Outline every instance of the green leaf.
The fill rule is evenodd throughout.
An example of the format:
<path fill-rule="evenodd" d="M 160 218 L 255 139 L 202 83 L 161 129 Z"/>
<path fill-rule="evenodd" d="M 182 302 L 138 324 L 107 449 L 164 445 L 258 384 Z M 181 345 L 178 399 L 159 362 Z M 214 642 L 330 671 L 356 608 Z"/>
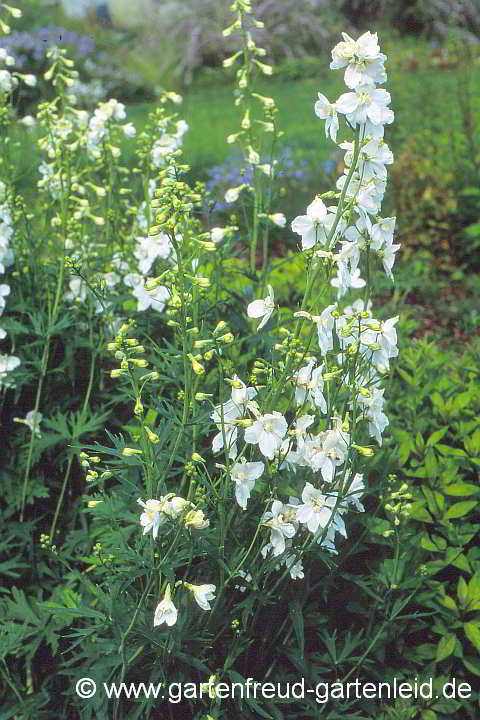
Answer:
<path fill-rule="evenodd" d="M 458 448 L 454 448 L 447 445 L 441 444 L 437 444 L 436 449 L 442 454 L 446 456 L 451 455 L 457 457 L 469 457 L 465 451 Z"/>
<path fill-rule="evenodd" d="M 458 609 L 456 603 L 454 599 L 448 595 L 444 595 L 440 596 L 438 600 L 439 604 L 440 604 L 450 610 L 455 611 L 453 612 L 458 612 Z"/>
<path fill-rule="evenodd" d="M 452 565 L 457 568 L 466 572 L 471 572 L 471 568 L 469 563 L 465 555 L 456 548 L 452 547 L 448 547 L 446 553 L 446 559 L 447 563 Z"/>
<path fill-rule="evenodd" d="M 480 677 L 480 660 L 475 659 L 471 657 L 463 657 L 462 659 L 463 663 L 468 670 L 474 674 Z"/>
<path fill-rule="evenodd" d="M 419 453 L 423 453 L 423 452 L 425 448 L 425 443 L 423 438 L 419 431 L 417 432 L 415 440 L 415 444 L 417 449 Z"/>
<path fill-rule="evenodd" d="M 463 624 L 464 630 L 467 637 L 470 641 L 476 648 L 480 653 L 480 620 L 475 620 Z"/>
<path fill-rule="evenodd" d="M 445 538 L 435 535 L 430 536 L 425 532 L 420 539 L 420 543 L 421 547 L 428 551 L 437 552 L 445 549 L 447 545 Z"/>
<path fill-rule="evenodd" d="M 291 618 L 300 654 L 303 659 L 304 653 L 305 636 L 304 629 L 304 623 L 302 607 L 299 601 L 296 600 L 289 603 L 289 614 Z"/>
<path fill-rule="evenodd" d="M 416 520 L 429 523 L 433 523 L 433 518 L 428 512 L 425 507 L 426 503 L 422 500 L 413 502 L 410 506 L 410 517 Z"/>
<path fill-rule="evenodd" d="M 450 519 L 459 518 L 464 516 L 478 504 L 478 501 L 465 501 L 456 503 L 449 508 L 445 514 L 446 519 Z"/>
<path fill-rule="evenodd" d="M 468 406 L 472 398 L 472 393 L 468 391 L 458 395 L 454 398 L 449 400 L 447 404 L 451 409 L 454 413 Z"/>
<path fill-rule="evenodd" d="M 454 483 L 454 484 L 446 486 L 443 490 L 445 494 L 453 496 L 468 496 L 480 492 L 480 487 L 472 484 L 466 483 Z"/>
<path fill-rule="evenodd" d="M 49 610 L 53 614 L 64 614 L 82 617 L 95 618 L 106 622 L 106 616 L 102 613 L 91 608 L 81 607 L 76 608 L 72 607 L 64 607 L 52 602 L 45 602 L 43 603 L 38 603 L 38 607 L 43 607 Z"/>
<path fill-rule="evenodd" d="M 442 396 L 437 392 L 434 392 L 431 397 L 431 399 L 435 407 L 442 413 L 443 413 L 445 407 L 445 403 Z"/>
<path fill-rule="evenodd" d="M 456 635 L 453 633 L 448 633 L 441 638 L 437 646 L 436 657 L 436 661 L 439 662 L 443 660 L 453 653 L 456 643 Z"/>
<path fill-rule="evenodd" d="M 416 647 L 415 651 L 415 655 L 420 658 L 425 660 L 429 660 L 435 658 L 436 654 L 436 647 L 432 644 L 426 643 L 420 645 Z"/>
<path fill-rule="evenodd" d="M 468 597 L 468 588 L 467 584 L 461 575 L 458 580 L 457 587 L 457 596 L 461 605 L 463 606 L 466 604 Z"/>
<path fill-rule="evenodd" d="M 448 430 L 448 426 L 436 431 L 431 435 L 427 441 L 427 447 L 430 447 L 436 445 L 440 439 L 442 439 Z"/>

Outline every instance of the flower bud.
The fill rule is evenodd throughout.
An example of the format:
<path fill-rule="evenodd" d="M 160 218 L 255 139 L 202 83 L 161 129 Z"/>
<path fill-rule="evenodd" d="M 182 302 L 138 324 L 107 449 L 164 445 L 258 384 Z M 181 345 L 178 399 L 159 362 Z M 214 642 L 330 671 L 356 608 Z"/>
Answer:
<path fill-rule="evenodd" d="M 110 377 L 113 379 L 120 377 L 125 374 L 126 374 L 127 370 L 118 368 L 119 369 L 114 369 L 110 371 Z"/>
<path fill-rule="evenodd" d="M 122 455 L 128 457 L 136 455 L 140 455 L 142 454 L 142 450 L 134 448 L 126 447 L 122 449 Z"/>
<path fill-rule="evenodd" d="M 364 447 L 353 444 L 352 447 L 363 456 L 367 457 L 371 457 L 375 454 L 372 448 Z"/>
<path fill-rule="evenodd" d="M 224 331 L 227 327 L 227 323 L 224 321 L 220 321 L 216 326 L 214 330 L 213 331 L 213 336 L 215 337 L 220 333 Z"/>
<path fill-rule="evenodd" d="M 144 428 L 150 442 L 154 444 L 158 444 L 160 441 L 158 434 L 154 433 L 148 426 L 144 426 Z"/>
<path fill-rule="evenodd" d="M 191 363 L 192 367 L 193 370 L 196 375 L 202 375 L 205 373 L 205 369 L 196 359 L 193 355 L 189 353 L 187 356 L 189 359 Z"/>
<path fill-rule="evenodd" d="M 132 358 L 128 361 L 137 367 L 142 368 L 148 367 L 148 361 L 144 359 L 140 359 Z"/>

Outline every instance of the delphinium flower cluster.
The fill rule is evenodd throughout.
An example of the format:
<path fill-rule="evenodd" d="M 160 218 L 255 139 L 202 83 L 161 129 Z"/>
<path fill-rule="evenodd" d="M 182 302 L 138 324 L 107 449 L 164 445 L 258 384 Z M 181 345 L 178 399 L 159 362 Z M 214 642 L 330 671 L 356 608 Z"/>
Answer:
<path fill-rule="evenodd" d="M 270 509 L 263 517 L 263 525 L 270 528 L 269 541 L 261 552 L 300 559 L 305 548 L 305 531 L 311 533 L 312 541 L 334 552 L 336 533 L 346 535 L 343 516 L 351 504 L 362 510 L 358 497 L 363 491 L 363 476 L 355 471 L 359 456 L 373 454 L 372 450 L 357 444 L 364 424 L 379 445 L 388 420 L 383 411 L 382 377 L 389 370 L 389 360 L 397 356 L 396 317 L 381 323 L 373 317 L 368 300 L 369 272 L 376 256 L 380 259 L 389 278 L 398 245 L 393 244 L 394 218 L 382 218 L 379 214 L 386 183 L 386 166 L 394 160 L 383 138 L 384 126 L 393 121 L 389 92 L 376 86 L 386 81 L 384 65 L 386 58 L 380 51 L 376 35 L 367 32 L 356 41 L 347 35 L 332 51 L 331 69 L 344 68 L 348 91 L 332 104 L 321 93 L 315 107 L 316 114 L 325 121 L 326 132 L 335 143 L 342 114 L 354 133 L 354 141 L 340 143 L 345 152 L 345 173 L 337 182 L 338 191 L 314 198 L 305 215 L 293 219 L 292 230 L 300 236 L 302 250 L 310 255 L 310 266 L 302 309 L 294 314 L 298 319 L 295 333 L 285 330 L 285 339 L 279 348 L 285 357 L 280 375 L 282 381 L 293 385 L 297 411 L 292 413 L 292 400 L 288 400 L 289 413 L 279 411 L 281 394 L 270 389 L 247 403 L 236 403 L 233 399 L 214 411 L 215 421 L 222 415 L 222 426 L 230 457 L 236 460 L 253 459 L 250 447 L 256 445 L 263 462 L 270 461 L 269 473 L 287 470 L 311 479 L 301 483 L 298 496 L 274 500 Z M 315 285 L 323 274 L 337 290 L 337 301 L 320 311 L 314 298 Z M 268 297 L 249 304 L 248 315 L 253 318 L 263 317 L 257 330 L 264 326 L 274 307 L 273 291 L 270 287 Z M 301 353 L 296 347 L 306 322 L 317 335 L 318 349 L 315 353 L 310 345 Z M 342 310 L 338 302 L 351 288 L 365 288 L 365 297 Z M 245 472 L 242 503 L 254 486 Z M 238 426 L 245 426 L 242 445 Z M 361 278 L 361 266 L 366 270 L 367 280 Z M 325 204 L 324 199 L 334 200 L 335 204 Z"/>
<path fill-rule="evenodd" d="M 10 246 L 10 241 L 13 234 L 11 205 L 8 198 L 6 184 L 0 181 L 0 276 L 5 275 L 9 266 L 11 266 L 14 260 L 13 250 Z M 20 365 L 21 361 L 19 357 L 0 352 L 0 387 L 10 385 L 11 381 L 8 376 L 10 372 Z M 9 294 L 11 289 L 8 283 L 2 282 L 0 285 L 0 341 L 7 339 L 7 332 L 1 327 L 1 317 L 4 312 Z"/>
<path fill-rule="evenodd" d="M 0 46 L 0 121 L 3 127 L 7 128 L 11 120 L 9 106 L 13 91 L 22 83 L 28 86 L 34 86 L 37 78 L 31 74 L 23 74 L 15 70 L 15 59 L 8 51 L 8 39 L 3 36 Z M 0 181 L 0 276 L 5 275 L 14 261 L 14 254 L 12 246 L 12 238 L 14 234 L 13 203 L 12 188 L 8 186 L 6 182 Z M 8 375 L 20 365 L 21 361 L 16 355 L 0 352 L 0 388 L 12 386 L 12 380 Z M 3 4 L 2 12 L 5 16 L 0 22 L 0 30 L 7 35 L 10 31 L 9 18 L 21 18 L 21 10 Z M 1 282 L 0 287 L 0 317 L 3 315 L 11 288 L 7 282 Z M 7 332 L 0 326 L 0 341 L 4 341 L 7 337 Z"/>
<path fill-rule="evenodd" d="M 397 356 L 396 317 L 381 322 L 372 315 L 370 293 L 374 265 L 379 261 L 390 279 L 397 246 L 393 242 L 395 218 L 381 218 L 380 209 L 386 183 L 386 166 L 394 160 L 383 138 L 385 126 L 393 121 L 389 92 L 377 86 L 386 82 L 385 57 L 380 51 L 376 34 L 366 32 L 356 41 L 347 35 L 332 51 L 332 70 L 344 68 L 347 91 L 331 104 L 321 93 L 314 109 L 334 143 L 340 130 L 352 130 L 354 138 L 339 145 L 345 152 L 345 172 L 337 181 L 337 189 L 316 197 L 291 224 L 307 265 L 305 294 L 300 309 L 291 315 L 282 310 L 281 319 L 291 318 L 291 325 L 273 324 L 276 315 L 275 290 L 263 274 L 257 297 L 245 308 L 253 333 L 274 335 L 273 354 L 256 357 L 249 378 L 240 376 L 221 348 L 235 339 L 223 320 L 210 332 L 207 318 L 201 319 L 202 297 L 208 298 L 212 283 L 201 255 L 212 253 L 214 271 L 216 250 L 235 228 L 215 228 L 217 242 L 212 242 L 214 232 L 200 234 L 191 213 L 202 199 L 179 178 L 186 168 L 178 162 L 179 149 L 170 148 L 152 204 L 155 219 L 154 231 L 170 249 L 170 268 L 144 285 L 147 292 L 166 287 L 166 312 L 182 351 L 185 378 L 183 424 L 196 415 L 198 404 L 211 403 L 212 394 L 201 389 L 208 376 L 218 371 L 221 380 L 231 387 L 231 397 L 212 406 L 210 416 L 216 429 L 210 439 L 216 470 L 208 469 L 204 451 L 198 454 L 198 430 L 191 437 L 192 462 L 198 470 L 187 469 L 181 486 L 188 490 L 186 497 L 169 492 L 164 479 L 157 481 L 157 493 L 139 501 L 145 509 L 140 519 L 145 534 L 151 531 L 155 541 L 163 527 L 185 527 L 189 513 L 198 513 L 198 529 L 219 534 L 222 569 L 218 582 L 197 585 L 166 575 L 153 624 L 175 625 L 179 614 L 175 602 L 180 587 L 191 590 L 201 608 L 210 609 L 208 598 L 224 603 L 227 585 L 240 575 L 243 588 L 272 582 L 275 589 L 286 575 L 300 582 L 308 570 L 308 558 L 316 553 L 338 554 L 339 537 L 347 538 L 346 515 L 351 511 L 364 512 L 364 462 L 375 453 L 368 441 L 369 435 L 380 446 L 388 420 L 384 412 L 384 380 L 391 359 Z M 253 526 L 255 531 L 225 571 L 228 543 Z M 135 341 L 129 351 L 124 344 L 121 374 L 132 374 L 128 353 L 135 351 Z M 154 473 L 147 461 L 148 448 L 126 450 Z M 226 519 L 221 506 L 233 497 L 240 510 Z M 247 144 L 256 199 L 255 176 L 258 169 L 253 145 Z M 236 2 L 237 26 L 251 10 L 249 3 Z M 343 296 L 357 288 L 364 295 L 343 306 Z M 186 425 L 182 425 L 167 467 L 171 467 Z M 145 438 L 155 445 L 161 433 L 150 428 Z M 250 123 L 247 107 L 244 137 L 248 143 Z M 244 188 L 233 188 L 229 199 L 233 201 Z M 244 84 L 249 60 L 238 74 Z M 200 491 L 201 509 L 191 503 Z M 196 476 L 200 475 L 205 485 L 201 493 Z M 144 267 L 151 266 L 146 247 Z"/>

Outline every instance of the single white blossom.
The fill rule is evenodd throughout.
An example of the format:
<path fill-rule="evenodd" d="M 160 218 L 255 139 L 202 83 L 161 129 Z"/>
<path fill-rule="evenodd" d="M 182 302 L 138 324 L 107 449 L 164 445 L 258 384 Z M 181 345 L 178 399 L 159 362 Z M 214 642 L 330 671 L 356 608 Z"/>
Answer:
<path fill-rule="evenodd" d="M 276 411 L 273 411 L 257 418 L 253 424 L 245 429 L 245 442 L 252 444 L 258 444 L 260 450 L 263 455 L 271 460 L 273 459 L 276 451 L 278 451 L 287 432 L 288 428 L 287 422 L 282 414 Z"/>
<path fill-rule="evenodd" d="M 246 462 L 243 458 L 242 461 L 234 464 L 230 471 L 232 480 L 235 484 L 235 498 L 242 509 L 246 510 L 248 500 L 251 492 L 255 485 L 255 481 L 264 473 L 264 462 Z"/>
<path fill-rule="evenodd" d="M 268 292 L 268 296 L 263 299 L 256 300 L 250 303 L 247 308 L 247 315 L 251 318 L 257 318 L 261 317 L 262 319 L 257 328 L 257 331 L 264 327 L 273 313 L 275 307 L 274 298 L 274 293 L 273 288 L 269 285 L 267 285 Z"/>
<path fill-rule="evenodd" d="M 163 600 L 157 605 L 155 612 L 153 625 L 155 627 L 164 623 L 165 623 L 170 627 L 176 623 L 178 614 L 177 610 L 171 599 L 171 594 L 170 585 L 167 586 Z"/>
<path fill-rule="evenodd" d="M 216 586 L 212 584 L 195 585 L 185 582 L 184 581 L 184 586 L 191 591 L 197 604 L 204 610 L 211 610 L 210 602 L 215 599 L 215 594 Z"/>

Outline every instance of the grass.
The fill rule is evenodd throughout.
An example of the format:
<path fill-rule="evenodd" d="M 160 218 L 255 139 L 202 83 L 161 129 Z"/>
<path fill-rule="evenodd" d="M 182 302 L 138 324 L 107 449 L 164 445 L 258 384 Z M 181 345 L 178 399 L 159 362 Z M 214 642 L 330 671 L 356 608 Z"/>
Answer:
<path fill-rule="evenodd" d="M 387 139 L 395 152 L 410 134 L 428 127 L 440 131 L 448 126 L 453 133 L 461 129 L 461 117 L 457 99 L 460 68 L 440 69 L 432 65 L 430 45 L 397 40 L 390 42 L 387 51 L 389 58 L 388 68 L 389 74 L 387 86 L 392 96 L 392 106 L 396 113 L 395 124 L 386 130 Z M 318 77 L 289 80 L 283 76 L 281 67 L 278 76 L 258 83 L 258 92 L 275 97 L 278 108 L 278 126 L 284 133 L 282 143 L 291 147 L 309 151 L 319 163 L 331 156 L 334 145 L 325 139 L 323 124 L 315 116 L 313 106 L 319 91 L 332 100 L 345 90 L 342 71 L 334 73 L 327 70 Z M 223 162 L 233 149 L 225 143 L 226 136 L 239 129 L 240 115 L 234 104 L 232 85 L 227 85 L 219 71 L 219 82 L 209 87 L 193 87 L 185 95 L 180 112 L 191 128 L 185 137 L 185 158 L 195 169 L 204 169 Z M 144 103 L 129 107 L 129 118 L 140 127 L 154 103 Z M 472 73 L 472 97 L 480 98 L 480 73 Z"/>

